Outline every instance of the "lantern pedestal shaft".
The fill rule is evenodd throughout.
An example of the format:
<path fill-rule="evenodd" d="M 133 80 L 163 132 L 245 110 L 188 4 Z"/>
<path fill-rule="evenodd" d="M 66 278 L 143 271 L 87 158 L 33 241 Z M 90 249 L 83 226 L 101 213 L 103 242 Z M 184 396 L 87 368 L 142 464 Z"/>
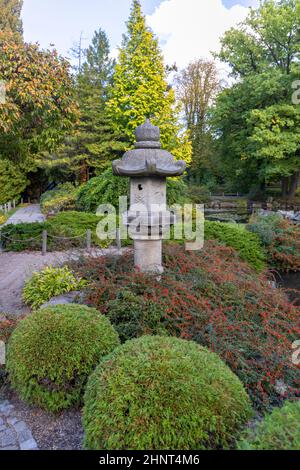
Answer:
<path fill-rule="evenodd" d="M 147 272 L 156 274 L 160 274 L 163 272 L 162 259 L 162 240 L 134 240 L 134 258 L 135 266 L 139 271 L 143 272 Z"/>

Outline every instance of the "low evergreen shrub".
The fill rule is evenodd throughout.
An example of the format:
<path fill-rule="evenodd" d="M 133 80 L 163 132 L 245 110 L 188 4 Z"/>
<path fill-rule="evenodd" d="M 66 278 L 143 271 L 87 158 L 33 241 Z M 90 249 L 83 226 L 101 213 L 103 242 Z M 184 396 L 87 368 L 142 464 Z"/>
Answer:
<path fill-rule="evenodd" d="M 295 402 L 288 402 L 281 408 L 276 408 L 268 415 L 255 427 L 247 431 L 239 442 L 238 447 L 241 450 L 272 450 L 276 451 L 281 450 L 295 450 L 299 451 L 300 447 L 300 402 L 299 400 Z"/>
<path fill-rule="evenodd" d="M 116 298 L 107 303 L 108 312 L 107 315 L 118 333 L 121 341 L 122 342 L 148 334 L 167 334 L 165 314 L 165 309 L 161 307 L 158 303 L 144 297 L 136 294 L 129 289 L 120 289 L 116 294 Z"/>
<path fill-rule="evenodd" d="M 110 353 L 119 343 L 118 336 L 107 318 L 99 314 L 96 310 L 80 305 L 61 305 L 37 311 L 21 321 L 13 333 L 9 341 L 7 360 L 7 368 L 12 386 L 26 402 L 35 404 L 52 412 L 58 412 L 71 406 L 80 404 L 84 388 L 88 377 L 102 357 Z"/>
<path fill-rule="evenodd" d="M 244 227 L 237 224 L 230 224 L 218 222 L 205 221 L 205 239 L 216 240 L 226 244 L 226 245 L 235 249 L 238 253 L 241 259 L 249 263 L 249 265 L 258 271 L 262 271 L 264 269 L 266 261 L 266 255 L 259 238 L 256 234 L 250 233 L 244 229 Z"/>
<path fill-rule="evenodd" d="M 94 450 L 173 450 L 228 449 L 240 430 L 252 414 L 249 399 L 240 381 L 220 359 L 217 355 L 194 343 L 174 338 L 145 336 L 137 340 L 128 341 L 103 360 L 89 379 L 85 396 L 84 419 L 85 437 L 85 447 Z"/>
<path fill-rule="evenodd" d="M 54 189 L 46 192 L 41 196 L 40 201 L 41 209 L 44 214 L 49 215 L 54 215 L 62 211 L 74 210 L 76 202 L 78 189 L 74 187 L 71 183 L 65 183 L 58 186 Z"/>
<path fill-rule="evenodd" d="M 5 226 L 0 229 L 0 238 L 2 246 L 5 250 L 18 252 L 28 250 L 32 250 L 34 251 L 42 249 L 42 233 L 46 226 L 44 223 L 22 223 L 17 225 L 10 224 Z"/>
<path fill-rule="evenodd" d="M 87 230 L 90 229 L 92 233 L 92 244 L 97 247 L 105 248 L 111 244 L 112 240 L 100 240 L 96 232 L 97 226 L 101 219 L 93 214 L 74 211 L 69 211 L 60 213 L 43 223 L 33 223 L 12 225 L 8 225 L 2 228 L 0 234 L 3 247 L 8 251 L 14 251 L 18 252 L 27 250 L 40 251 L 42 247 L 42 234 L 43 230 L 47 230 L 48 235 L 47 246 L 47 251 L 60 251 L 73 248 L 86 248 L 86 244 Z"/>
<path fill-rule="evenodd" d="M 129 197 L 129 178 L 115 177 L 110 167 L 99 176 L 92 178 L 79 189 L 77 200 L 77 209 L 85 211 L 95 213 L 100 204 L 112 204 L 116 209 L 119 205 L 119 196 L 125 196 Z"/>

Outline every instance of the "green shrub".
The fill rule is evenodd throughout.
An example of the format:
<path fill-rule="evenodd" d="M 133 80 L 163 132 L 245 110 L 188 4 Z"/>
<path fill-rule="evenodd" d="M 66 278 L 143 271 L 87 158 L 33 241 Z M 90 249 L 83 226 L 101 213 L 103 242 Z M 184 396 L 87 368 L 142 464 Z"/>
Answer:
<path fill-rule="evenodd" d="M 89 212 L 95 212 L 100 204 L 112 204 L 116 209 L 119 205 L 119 196 L 127 196 L 129 202 L 129 178 L 114 176 L 111 168 L 109 168 L 99 176 L 93 178 L 79 189 L 77 201 L 77 206 L 79 210 L 83 210 Z M 187 187 L 181 178 L 169 178 L 167 181 L 167 191 L 168 203 L 169 205 L 186 202 L 187 194 Z"/>
<path fill-rule="evenodd" d="M 173 205 L 174 204 L 182 204 L 191 202 L 190 196 L 189 196 L 188 192 L 188 188 L 182 178 L 168 178 L 167 181 L 167 202 L 169 206 Z"/>
<path fill-rule="evenodd" d="M 129 196 L 129 178 L 117 177 L 112 174 L 112 170 L 110 167 L 99 176 L 91 179 L 79 189 L 77 200 L 77 205 L 78 209 L 88 212 L 95 212 L 100 204 L 111 204 L 117 208 L 119 204 L 119 196 Z"/>
<path fill-rule="evenodd" d="M 21 399 L 54 412 L 59 411 L 80 403 L 87 378 L 102 357 L 111 352 L 120 343 L 117 334 L 111 325 L 108 319 L 95 310 L 85 306 L 75 305 L 62 305 L 37 311 L 20 322 L 10 339 L 8 349 L 7 368 L 12 386 L 20 395 Z"/>
<path fill-rule="evenodd" d="M 100 221 L 99 217 L 93 214 L 83 212 L 72 211 L 68 212 L 62 212 L 58 214 L 53 218 L 47 222 L 46 226 L 50 236 L 53 235 L 60 238 L 69 238 L 72 240 L 59 241 L 61 247 L 64 243 L 66 247 L 70 246 L 74 247 L 78 246 L 82 247 L 86 246 L 86 238 L 87 230 L 90 229 L 92 233 L 92 241 L 95 246 L 107 247 L 111 242 L 100 241 L 96 232 L 97 226 Z"/>
<path fill-rule="evenodd" d="M 0 235 L 1 242 L 4 249 L 8 251 L 13 251 L 18 252 L 26 250 L 41 250 L 42 246 L 42 233 L 45 228 L 45 224 L 41 223 L 23 223 L 14 225 L 12 224 L 7 225 L 1 228 Z"/>
<path fill-rule="evenodd" d="M 0 342 L 4 342 L 6 345 L 10 337 L 17 325 L 21 318 L 11 314 L 3 312 L 0 312 Z M 0 363 L 0 401 L 1 399 L 1 391 L 2 387 L 5 387 L 8 383 L 7 377 L 7 373 L 5 365 Z"/>
<path fill-rule="evenodd" d="M 1 312 L 0 313 L 0 341 L 7 343 L 12 333 L 16 327 L 21 318 L 21 317 L 9 313 Z"/>
<path fill-rule="evenodd" d="M 151 333 L 152 334 L 166 334 L 165 319 L 165 311 L 161 306 L 150 299 L 145 299 L 144 297 L 137 295 L 128 289 L 122 289 L 117 292 L 115 299 L 109 302 L 107 306 L 108 310 L 108 317 L 117 331 L 122 342 Z"/>
<path fill-rule="evenodd" d="M 252 217 L 246 229 L 253 233 L 257 234 L 261 241 L 265 246 L 270 246 L 276 236 L 276 229 L 282 221 L 282 216 L 274 214 L 269 216 L 256 216 Z"/>
<path fill-rule="evenodd" d="M 89 228 L 92 232 L 92 239 L 93 245 L 104 248 L 111 244 L 111 240 L 103 241 L 99 240 L 96 233 L 96 229 L 99 222 L 100 218 L 93 214 L 73 211 L 67 212 L 62 212 L 58 214 L 44 223 L 37 223 L 10 225 L 3 227 L 1 231 L 3 247 L 9 251 L 17 251 L 32 250 L 37 251 L 41 250 L 42 244 L 42 234 L 43 230 L 47 230 L 48 235 L 47 246 L 47 251 L 56 251 L 74 248 L 86 248 L 86 233 Z"/>
<path fill-rule="evenodd" d="M 11 159 L 6 159 L 3 154 L 3 151 L 1 151 L 0 168 L 0 204 L 4 204 L 14 199 L 18 199 L 30 182 L 28 178 L 28 172 L 24 170 L 24 166 L 20 165 L 16 162 Z"/>
<path fill-rule="evenodd" d="M 228 448 L 242 425 L 246 422 L 251 414 L 251 409 L 248 397 L 240 381 L 220 359 L 217 355 L 194 343 L 174 338 L 145 336 L 139 339 L 128 341 L 103 360 L 89 379 L 85 396 L 84 419 L 84 426 L 86 434 L 85 447 L 95 450 L 103 449 L 112 450 L 150 450 L 177 449 L 186 450 Z"/>
<path fill-rule="evenodd" d="M 188 191 L 188 195 L 192 202 L 196 204 L 202 204 L 207 203 L 210 199 L 210 194 L 211 194 L 209 190 L 206 186 L 201 186 L 191 185 L 187 187 Z"/>
<path fill-rule="evenodd" d="M 40 201 L 41 209 L 44 214 L 56 214 L 61 211 L 74 210 L 75 208 L 77 193 L 78 190 L 70 183 L 66 183 L 58 186 L 54 189 L 46 192 L 41 196 Z"/>
<path fill-rule="evenodd" d="M 272 413 L 266 416 L 264 420 L 253 429 L 248 430 L 238 444 L 238 448 L 241 450 L 300 450 L 300 400 L 296 402 L 288 402 L 281 408 L 274 409 Z"/>
<path fill-rule="evenodd" d="M 257 216 L 253 218 L 248 225 L 247 228 L 250 232 L 257 234 L 266 248 L 268 256 L 268 262 L 272 268 L 273 268 L 285 271 L 300 271 L 300 224 L 295 224 L 277 215 L 271 215 L 269 216 Z"/>
<path fill-rule="evenodd" d="M 260 242 L 259 238 L 256 234 L 252 234 L 245 230 L 243 226 L 229 224 L 218 222 L 213 222 L 205 221 L 205 239 L 217 240 L 235 249 L 238 253 L 241 259 L 249 263 L 249 265 L 258 271 L 262 271 L 265 266 L 266 256 Z"/>
<path fill-rule="evenodd" d="M 66 293 L 82 289 L 87 285 L 86 281 L 76 277 L 68 267 L 56 268 L 50 266 L 39 272 L 35 272 L 30 280 L 26 282 L 23 292 L 23 299 L 26 304 L 31 306 L 34 309 L 38 308 L 53 297 Z"/>

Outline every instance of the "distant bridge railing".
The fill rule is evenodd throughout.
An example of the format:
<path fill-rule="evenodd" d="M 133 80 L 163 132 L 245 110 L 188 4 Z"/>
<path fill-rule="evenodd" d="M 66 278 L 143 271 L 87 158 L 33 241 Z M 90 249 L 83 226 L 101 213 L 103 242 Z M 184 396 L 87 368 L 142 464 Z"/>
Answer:
<path fill-rule="evenodd" d="M 235 193 L 227 194 L 223 192 L 224 193 L 210 193 L 210 197 L 213 198 L 238 198 L 243 197 L 245 196 L 239 193 Z"/>

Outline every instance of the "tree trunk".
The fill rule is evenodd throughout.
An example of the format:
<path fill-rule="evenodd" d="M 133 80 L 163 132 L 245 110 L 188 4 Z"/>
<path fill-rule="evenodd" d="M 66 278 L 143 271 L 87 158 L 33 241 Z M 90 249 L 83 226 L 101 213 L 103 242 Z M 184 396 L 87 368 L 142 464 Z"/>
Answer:
<path fill-rule="evenodd" d="M 293 198 L 298 188 L 300 180 L 300 171 L 299 171 L 295 173 L 290 177 L 290 183 L 287 196 L 288 196 L 289 199 Z"/>
<path fill-rule="evenodd" d="M 287 197 L 288 193 L 289 180 L 288 177 L 282 177 L 281 182 L 282 197 L 285 198 Z"/>
<path fill-rule="evenodd" d="M 82 161 L 81 166 L 80 168 L 78 177 L 80 185 L 81 184 L 83 184 L 87 182 L 89 178 L 88 177 L 88 166 L 86 162 L 87 161 Z"/>

